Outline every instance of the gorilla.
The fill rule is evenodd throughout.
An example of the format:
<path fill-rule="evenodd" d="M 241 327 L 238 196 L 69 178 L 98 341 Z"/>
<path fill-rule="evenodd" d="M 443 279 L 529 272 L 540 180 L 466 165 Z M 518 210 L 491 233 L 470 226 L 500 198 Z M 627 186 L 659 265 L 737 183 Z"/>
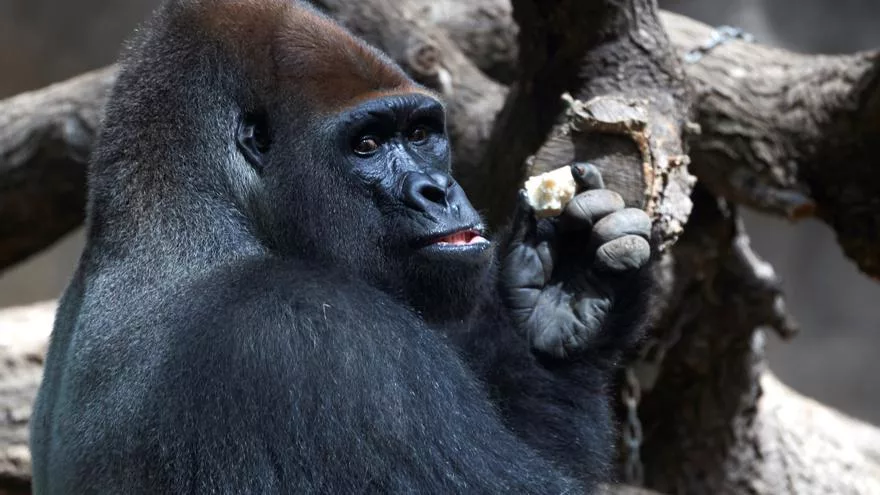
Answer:
<path fill-rule="evenodd" d="M 514 493 L 521 494 L 590 493 L 609 477 L 614 434 L 608 391 L 622 354 L 638 340 L 646 319 L 651 249 L 647 214 L 626 207 L 619 195 L 605 188 L 596 167 L 582 163 L 570 166 L 580 190 L 560 216 L 539 219 L 523 197 L 505 230 L 491 236 L 451 172 L 444 104 L 383 55 L 305 3 L 293 0 L 168 0 L 127 45 L 88 172 L 87 246 L 59 307 L 32 421 L 33 489 L 35 494 Z"/>

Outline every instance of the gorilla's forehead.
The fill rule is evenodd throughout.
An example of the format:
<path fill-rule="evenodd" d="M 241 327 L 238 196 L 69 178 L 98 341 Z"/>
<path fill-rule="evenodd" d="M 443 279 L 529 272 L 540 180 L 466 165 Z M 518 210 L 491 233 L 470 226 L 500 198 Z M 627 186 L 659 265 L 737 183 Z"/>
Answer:
<path fill-rule="evenodd" d="M 276 94 L 288 91 L 318 106 L 318 110 L 338 110 L 379 95 L 416 92 L 432 96 L 429 92 L 418 87 L 399 67 L 378 51 L 352 36 L 344 29 L 312 8 L 300 2 L 285 0 L 209 0 L 196 2 L 197 6 L 192 13 L 209 32 L 210 36 L 220 41 L 232 54 L 234 59 L 244 61 L 246 71 L 254 80 L 273 85 L 271 92 Z"/>

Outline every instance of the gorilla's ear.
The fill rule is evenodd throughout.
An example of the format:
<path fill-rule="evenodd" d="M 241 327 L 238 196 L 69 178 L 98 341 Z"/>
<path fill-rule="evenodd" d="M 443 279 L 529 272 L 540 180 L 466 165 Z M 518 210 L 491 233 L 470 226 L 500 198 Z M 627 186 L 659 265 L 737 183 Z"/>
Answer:
<path fill-rule="evenodd" d="M 265 114 L 261 113 L 251 113 L 245 115 L 240 122 L 237 131 L 237 145 L 239 150 L 251 165 L 258 171 L 263 170 L 265 154 L 269 151 L 270 145 L 270 139 L 268 121 Z"/>

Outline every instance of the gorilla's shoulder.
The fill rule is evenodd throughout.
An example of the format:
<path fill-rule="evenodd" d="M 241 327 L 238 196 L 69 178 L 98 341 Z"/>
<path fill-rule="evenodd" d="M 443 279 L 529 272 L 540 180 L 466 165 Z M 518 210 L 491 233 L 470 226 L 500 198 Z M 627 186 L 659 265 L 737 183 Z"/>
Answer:
<path fill-rule="evenodd" d="M 296 261 L 270 258 L 238 263 L 210 273 L 186 289 L 177 300 L 178 311 L 168 312 L 189 319 L 192 325 L 204 326 L 207 321 L 220 327 L 266 325 L 275 326 L 283 322 L 293 323 L 305 321 L 325 320 L 330 311 L 338 318 L 357 321 L 366 318 L 408 318 L 411 314 L 402 305 L 385 293 L 358 279 L 330 267 Z"/>
<path fill-rule="evenodd" d="M 290 304 L 325 298 L 344 299 L 376 298 L 383 294 L 363 281 L 341 270 L 312 262 L 305 262 L 293 259 L 269 258 L 261 258 L 237 263 L 211 273 L 206 279 L 198 283 L 210 286 L 202 293 L 210 293 L 211 288 L 221 288 L 217 296 L 236 301 L 244 302 L 252 299 L 263 302 L 267 300 L 286 301 Z"/>
<path fill-rule="evenodd" d="M 210 275 L 172 304 L 174 308 L 163 308 L 164 327 L 171 332 L 172 343 L 169 347 L 176 356 L 173 362 L 187 363 L 200 359 L 206 348 L 213 348 L 212 355 L 229 357 L 248 355 L 245 360 L 252 363 L 266 362 L 266 355 L 279 353 L 289 360 L 288 349 L 312 349 L 314 354 L 298 360 L 301 367 L 320 356 L 327 359 L 338 353 L 350 356 L 353 349 L 359 349 L 367 357 L 385 356 L 390 360 L 410 346 L 435 348 L 440 340 L 438 336 L 424 330 L 417 315 L 393 297 L 357 279 L 327 268 L 295 262 L 271 260 L 242 264 Z"/>

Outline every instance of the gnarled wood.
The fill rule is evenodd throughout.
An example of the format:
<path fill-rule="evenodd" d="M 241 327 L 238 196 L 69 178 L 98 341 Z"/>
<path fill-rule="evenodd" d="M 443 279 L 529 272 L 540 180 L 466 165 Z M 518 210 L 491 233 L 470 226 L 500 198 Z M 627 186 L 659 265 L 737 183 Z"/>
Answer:
<path fill-rule="evenodd" d="M 764 333 L 768 328 L 789 337 L 796 328 L 786 313 L 778 281 L 771 267 L 752 251 L 734 205 L 711 195 L 704 186 L 698 186 L 694 195 L 695 207 L 684 234 L 671 250 L 670 264 L 661 268 L 664 276 L 663 310 L 652 336 L 673 343 L 660 364 L 658 380 L 650 390 L 643 391 L 639 414 L 645 436 L 641 451 L 648 486 L 663 493 L 762 494 L 871 494 L 879 486 L 877 448 L 870 443 L 880 435 L 880 430 L 836 413 L 781 386 L 766 371 L 763 349 Z M 857 435 L 863 435 L 866 442 L 852 442 Z"/>
<path fill-rule="evenodd" d="M 880 278 L 880 167 L 876 166 L 880 150 L 880 54 L 873 52 L 836 56 L 811 56 L 735 41 L 718 47 L 698 62 L 687 66 L 688 74 L 697 87 L 702 135 L 690 141 L 694 173 L 716 193 L 734 201 L 793 219 L 814 214 L 825 221 L 834 229 L 845 252 L 867 274 Z M 670 13 L 665 18 L 672 38 L 678 46 L 695 46 L 708 38 L 711 31 L 707 26 Z"/>
<path fill-rule="evenodd" d="M 113 66 L 35 91 L 22 94 L 0 102 L 0 271 L 47 247 L 80 224 L 83 220 L 85 199 L 85 164 L 99 124 L 106 92 L 115 79 Z"/>
<path fill-rule="evenodd" d="M 48 339 L 52 326 L 56 304 L 52 301 L 25 307 L 0 310 L 0 380 L 0 493 L 21 494 L 29 493 L 31 466 L 28 444 L 28 423 L 32 410 L 32 406 L 42 374 L 42 366 L 48 345 Z"/>

